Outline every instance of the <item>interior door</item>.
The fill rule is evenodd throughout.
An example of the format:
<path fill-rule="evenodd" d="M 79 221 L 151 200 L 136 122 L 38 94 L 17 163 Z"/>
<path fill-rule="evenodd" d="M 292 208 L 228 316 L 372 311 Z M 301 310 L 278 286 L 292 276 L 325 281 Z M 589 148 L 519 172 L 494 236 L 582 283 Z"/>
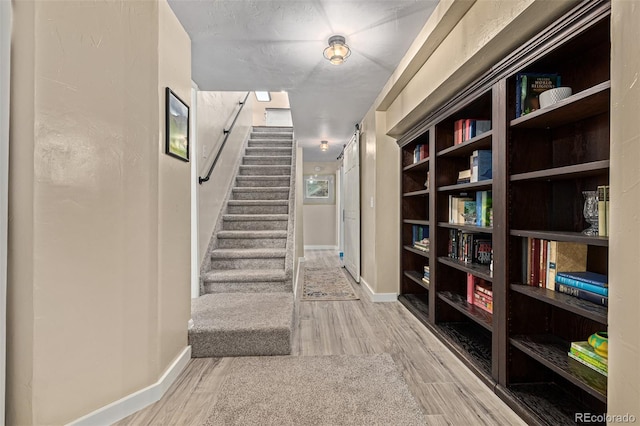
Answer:
<path fill-rule="evenodd" d="M 345 267 L 357 282 L 359 282 L 360 272 L 360 188 L 359 149 L 359 131 L 356 131 L 354 135 L 345 148 L 343 167 L 344 167 L 344 259 Z"/>

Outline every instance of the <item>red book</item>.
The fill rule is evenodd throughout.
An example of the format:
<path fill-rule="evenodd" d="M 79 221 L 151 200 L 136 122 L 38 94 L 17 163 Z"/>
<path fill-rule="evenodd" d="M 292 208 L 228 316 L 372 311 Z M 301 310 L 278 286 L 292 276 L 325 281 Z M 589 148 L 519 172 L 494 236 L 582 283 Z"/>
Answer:
<path fill-rule="evenodd" d="M 472 304 L 474 303 L 474 288 L 475 284 L 474 283 L 474 278 L 475 278 L 472 274 L 468 273 L 467 274 L 467 303 Z"/>
<path fill-rule="evenodd" d="M 541 240 L 541 244 L 540 269 L 539 283 L 539 287 L 546 288 L 546 268 L 548 252 L 548 247 L 547 240 Z"/>
<path fill-rule="evenodd" d="M 458 144 L 462 143 L 463 139 L 463 121 L 465 120 L 456 120 L 454 123 L 454 144 Z"/>
<path fill-rule="evenodd" d="M 538 286 L 539 271 L 539 267 L 540 241 L 538 238 L 532 238 L 531 241 L 530 253 L 531 259 L 531 265 L 529 285 L 534 286 Z"/>

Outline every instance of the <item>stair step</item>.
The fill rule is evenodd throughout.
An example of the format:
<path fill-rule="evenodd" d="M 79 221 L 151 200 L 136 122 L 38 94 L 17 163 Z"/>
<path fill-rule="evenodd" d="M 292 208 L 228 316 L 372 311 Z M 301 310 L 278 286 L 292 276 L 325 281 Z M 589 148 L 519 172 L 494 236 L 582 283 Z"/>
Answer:
<path fill-rule="evenodd" d="M 291 343 L 294 303 L 292 293 L 242 293 L 206 294 L 192 301 L 192 318 L 195 325 L 189 329 L 188 340 L 192 350 L 192 357 L 221 357 L 246 356 L 286 355 L 291 353 Z"/>
<path fill-rule="evenodd" d="M 229 200 L 227 207 L 227 214 L 233 214 L 288 214 L 288 200 Z"/>
<path fill-rule="evenodd" d="M 257 175 L 261 176 L 270 175 L 277 175 L 281 176 L 286 175 L 291 176 L 291 165 L 240 165 L 239 170 L 239 176 L 248 176 Z"/>
<path fill-rule="evenodd" d="M 256 133 L 293 133 L 293 127 L 289 126 L 253 126 L 253 132 Z"/>
<path fill-rule="evenodd" d="M 287 239 L 287 231 L 281 230 L 279 231 L 219 231 L 217 235 L 219 248 L 224 249 L 255 248 L 285 248 Z"/>
<path fill-rule="evenodd" d="M 284 270 L 235 269 L 210 271 L 203 274 L 202 277 L 204 292 L 208 294 L 213 293 L 250 293 L 255 292 L 260 293 L 283 292 L 292 291 L 292 284 L 286 284 L 286 275 Z"/>
<path fill-rule="evenodd" d="M 223 217 L 223 230 L 286 230 L 288 223 L 288 214 L 225 214 Z"/>
<path fill-rule="evenodd" d="M 232 197 L 236 200 L 288 200 L 289 196 L 289 187 L 234 187 L 232 190 Z"/>
<path fill-rule="evenodd" d="M 270 176 L 236 176 L 236 187 L 289 187 L 291 178 L 286 175 L 274 175 Z"/>
<path fill-rule="evenodd" d="M 249 139 L 248 144 L 248 148 L 257 147 L 287 147 L 291 149 L 293 145 L 293 140 L 291 139 Z"/>
<path fill-rule="evenodd" d="M 245 155 L 250 156 L 291 156 L 293 150 L 289 147 L 247 147 L 245 150 Z"/>
<path fill-rule="evenodd" d="M 250 139 L 279 139 L 288 140 L 286 139 L 293 140 L 293 132 L 258 132 L 252 131 L 250 134 Z"/>
<path fill-rule="evenodd" d="M 214 270 L 229 269 L 280 269 L 284 270 L 286 252 L 284 249 L 268 248 L 241 248 L 239 249 L 216 249 L 211 252 L 211 267 Z"/>
<path fill-rule="evenodd" d="M 242 160 L 244 165 L 291 165 L 292 157 L 290 156 L 251 156 L 245 155 Z"/>

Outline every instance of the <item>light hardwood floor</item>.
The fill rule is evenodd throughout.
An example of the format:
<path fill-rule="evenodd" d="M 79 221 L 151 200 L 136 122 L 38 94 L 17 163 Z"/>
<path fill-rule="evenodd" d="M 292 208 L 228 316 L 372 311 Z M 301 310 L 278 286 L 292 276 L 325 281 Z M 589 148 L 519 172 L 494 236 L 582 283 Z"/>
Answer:
<path fill-rule="evenodd" d="M 318 355 L 390 353 L 396 362 L 414 396 L 423 409 L 429 425 L 524 425 L 521 419 L 481 382 L 418 321 L 399 302 L 371 303 L 361 285 L 349 280 L 360 300 L 354 301 L 296 301 L 296 325 L 293 335 L 293 356 Z M 217 399 L 217 393 L 226 375 L 231 358 L 192 359 L 185 370 L 161 400 L 117 423 L 119 425 L 201 425 L 207 417 L 207 412 Z M 339 266 L 338 255 L 332 251 L 305 251 L 306 267 Z"/>

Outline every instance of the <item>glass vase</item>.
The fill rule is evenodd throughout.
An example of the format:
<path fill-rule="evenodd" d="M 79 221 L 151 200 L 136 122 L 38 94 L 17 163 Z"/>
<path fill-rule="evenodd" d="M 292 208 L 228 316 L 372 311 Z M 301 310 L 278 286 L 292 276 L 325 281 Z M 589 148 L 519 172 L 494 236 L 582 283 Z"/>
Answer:
<path fill-rule="evenodd" d="M 593 236 L 599 236 L 598 223 L 598 200 L 597 191 L 583 191 L 584 201 L 583 213 L 585 220 L 592 226 L 582 231 L 582 235 Z"/>

